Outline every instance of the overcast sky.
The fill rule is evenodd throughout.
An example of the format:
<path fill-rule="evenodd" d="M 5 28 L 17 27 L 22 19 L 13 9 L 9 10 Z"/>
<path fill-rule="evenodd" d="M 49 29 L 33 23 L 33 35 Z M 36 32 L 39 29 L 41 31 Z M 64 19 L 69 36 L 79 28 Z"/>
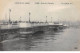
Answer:
<path fill-rule="evenodd" d="M 17 0 L 13 2 L 12 2 L 8 5 L 6 7 L 4 11 L 3 16 L 5 18 L 2 18 L 7 20 L 9 17 L 9 9 L 11 9 L 11 19 L 14 20 L 20 20 L 20 16 L 22 20 L 28 20 L 29 16 L 29 12 L 31 12 L 31 20 L 34 21 L 45 21 L 47 15 L 48 22 L 49 21 L 51 21 L 51 16 L 52 18 L 52 20 L 55 21 L 60 20 L 71 21 L 75 21 L 79 20 L 80 17 L 79 12 L 78 12 L 76 7 L 72 4 L 67 4 L 69 5 L 63 4 L 60 3 L 70 2 L 67 0 L 68 1 L 64 0 L 57 0 L 51 1 L 45 0 L 47 1 L 40 0 L 36 1 L 38 0 L 31 1 L 27 0 L 21 1 L 23 0 L 19 1 L 21 0 Z M 51 3 L 55 3 L 53 4 L 33 4 L 36 2 L 40 2 Z M 25 2 L 23 3 L 28 2 L 31 4 L 15 4 L 15 2 Z"/>

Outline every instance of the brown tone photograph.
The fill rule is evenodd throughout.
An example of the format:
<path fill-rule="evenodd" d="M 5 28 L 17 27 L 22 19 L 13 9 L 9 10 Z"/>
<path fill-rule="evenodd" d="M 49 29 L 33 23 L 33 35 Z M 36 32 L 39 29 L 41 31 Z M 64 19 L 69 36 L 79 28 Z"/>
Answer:
<path fill-rule="evenodd" d="M 0 51 L 80 51 L 80 0 L 0 0 Z"/>

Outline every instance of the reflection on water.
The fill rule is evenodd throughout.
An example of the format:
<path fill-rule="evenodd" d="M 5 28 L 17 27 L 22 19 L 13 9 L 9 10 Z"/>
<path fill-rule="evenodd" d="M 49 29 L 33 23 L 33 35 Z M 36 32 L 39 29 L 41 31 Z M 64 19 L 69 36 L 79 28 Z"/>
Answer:
<path fill-rule="evenodd" d="M 0 43 L 0 51 L 3 51 L 3 44 Z"/>
<path fill-rule="evenodd" d="M 23 35 L 16 33 L 10 34 L 6 34 L 10 36 L 11 36 L 11 37 L 7 37 L 9 38 L 1 43 L 0 44 L 0 48 L 1 52 L 3 50 L 14 51 L 12 50 L 19 51 L 24 51 L 22 50 L 30 51 L 28 50 L 35 51 L 41 51 L 39 50 L 44 51 L 49 51 L 47 50 L 51 51 L 52 49 L 52 51 L 56 50 L 54 51 L 59 50 L 73 50 L 74 48 L 77 44 L 78 39 L 79 35 L 79 32 L 77 31 L 80 31 L 80 29 L 79 29 L 70 28 L 66 29 L 54 32 L 54 31 L 40 32 L 36 33 L 31 35 L 32 34 L 27 35 Z M 13 36 L 15 38 L 11 38 Z"/>

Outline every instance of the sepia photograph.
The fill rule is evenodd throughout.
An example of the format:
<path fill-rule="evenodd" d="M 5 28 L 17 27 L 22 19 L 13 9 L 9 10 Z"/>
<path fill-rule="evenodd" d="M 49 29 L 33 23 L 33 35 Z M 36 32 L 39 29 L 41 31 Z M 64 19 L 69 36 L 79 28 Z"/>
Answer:
<path fill-rule="evenodd" d="M 0 51 L 80 51 L 80 0 L 0 0 Z"/>

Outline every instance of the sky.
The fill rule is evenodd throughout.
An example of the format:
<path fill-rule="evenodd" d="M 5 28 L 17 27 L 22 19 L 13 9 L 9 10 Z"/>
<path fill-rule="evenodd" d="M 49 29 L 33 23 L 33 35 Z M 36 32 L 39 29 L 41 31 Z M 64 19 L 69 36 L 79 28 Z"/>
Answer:
<path fill-rule="evenodd" d="M 52 1 L 48 0 L 32 0 L 34 1 L 30 0 L 8 0 L 4 2 L 4 0 L 3 0 L 1 4 L 2 7 L 0 7 L 1 8 L 0 11 L 1 9 L 0 16 L 0 20 L 8 20 L 9 18 L 9 9 L 11 9 L 11 14 L 10 12 L 11 18 L 11 20 L 20 20 L 20 16 L 21 18 L 21 20 L 28 21 L 29 17 L 29 11 L 31 13 L 31 17 L 30 15 L 31 21 L 45 21 L 46 20 L 46 16 L 47 16 L 47 20 L 50 21 L 51 21 L 51 16 L 52 18 L 52 20 L 55 21 L 60 21 L 58 20 L 63 21 L 80 21 L 80 13 L 79 9 L 80 9 L 78 5 L 80 5 L 75 2 L 78 2 L 79 4 L 79 0 L 74 1 L 76 0 L 50 0 Z M 15 2 L 25 2 L 23 3 L 27 2 L 31 4 L 15 4 Z M 37 2 L 42 3 L 40 2 L 45 3 L 55 3 L 53 4 L 35 4 L 35 2 Z M 71 3 L 73 4 L 60 4 L 63 3 L 67 3 L 65 2 Z"/>

